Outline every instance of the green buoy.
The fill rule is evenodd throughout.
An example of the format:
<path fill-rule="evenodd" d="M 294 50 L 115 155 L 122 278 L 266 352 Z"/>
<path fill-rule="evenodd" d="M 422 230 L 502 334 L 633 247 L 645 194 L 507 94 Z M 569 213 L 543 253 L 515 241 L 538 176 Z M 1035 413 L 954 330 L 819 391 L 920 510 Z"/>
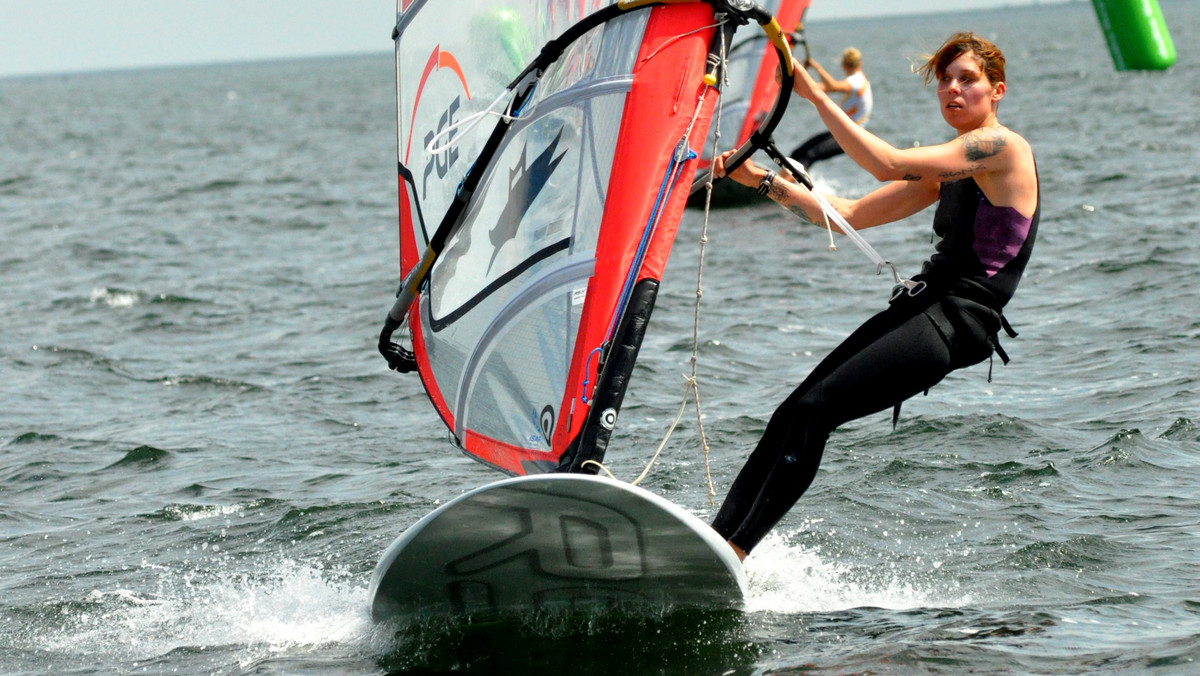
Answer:
<path fill-rule="evenodd" d="M 1120 71 L 1131 70 L 1165 70 L 1176 61 L 1176 50 L 1157 0 L 1092 0 L 1116 69 Z"/>

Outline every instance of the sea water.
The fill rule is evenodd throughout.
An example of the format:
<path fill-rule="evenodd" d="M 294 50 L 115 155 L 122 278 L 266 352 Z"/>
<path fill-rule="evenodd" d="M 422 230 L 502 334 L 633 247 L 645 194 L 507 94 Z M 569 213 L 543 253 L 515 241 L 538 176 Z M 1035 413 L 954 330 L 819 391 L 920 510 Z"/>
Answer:
<path fill-rule="evenodd" d="M 887 413 L 856 421 L 834 433 L 813 487 L 746 563 L 751 589 L 745 612 L 523 619 L 486 627 L 373 625 L 366 609 L 369 575 L 388 542 L 435 506 L 501 475 L 458 454 L 415 377 L 389 372 L 374 346 L 397 283 L 394 88 L 390 56 L 0 79 L 0 673 L 346 674 L 457 671 L 472 673 L 1195 673 L 1200 655 L 1200 378 L 1200 265 L 1200 62 L 1195 55 L 1200 9 L 1191 0 L 1162 1 L 1181 59 L 1167 73 L 1114 73 L 1090 4 L 810 24 L 812 55 L 830 68 L 846 45 L 862 48 L 877 103 L 870 129 L 898 147 L 943 142 L 951 135 L 911 66 L 953 30 L 975 29 L 1007 50 L 1009 80 L 1000 120 L 1028 138 L 1037 154 L 1043 197 L 1040 239 L 1008 316 L 1021 335 L 1002 342 L 1014 361 L 964 369 L 905 405 L 895 430 Z M 697 366 L 706 454 L 691 406 L 643 486 L 709 519 L 775 406 L 840 339 L 885 303 L 891 282 L 844 240 L 830 253 L 826 234 L 763 202 L 744 207 L 686 214 L 607 463 L 619 478 L 637 477 L 679 410 L 689 365 L 701 233 L 706 231 Z M 930 212 L 864 234 L 902 273 L 913 274 L 931 251 Z M 843 156 L 813 167 L 819 187 L 852 197 L 876 184 Z M 777 139 L 794 145 L 819 128 L 811 108 L 797 99 Z"/>

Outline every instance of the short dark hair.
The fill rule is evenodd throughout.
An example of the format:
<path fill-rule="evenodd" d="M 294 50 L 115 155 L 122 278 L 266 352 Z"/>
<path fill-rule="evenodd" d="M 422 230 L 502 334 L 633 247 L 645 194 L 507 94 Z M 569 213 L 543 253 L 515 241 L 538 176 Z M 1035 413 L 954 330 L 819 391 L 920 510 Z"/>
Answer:
<path fill-rule="evenodd" d="M 918 70 L 927 84 L 941 77 L 952 62 L 964 53 L 972 54 L 990 81 L 996 83 L 1005 82 L 1005 58 L 1002 52 L 994 43 L 971 32 L 959 32 L 952 35 Z"/>

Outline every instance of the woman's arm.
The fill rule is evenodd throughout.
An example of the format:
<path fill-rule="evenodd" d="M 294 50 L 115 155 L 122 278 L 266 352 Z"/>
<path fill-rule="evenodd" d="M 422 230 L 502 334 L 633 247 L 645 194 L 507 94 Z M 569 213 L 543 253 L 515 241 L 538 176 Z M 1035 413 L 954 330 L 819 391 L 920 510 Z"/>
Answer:
<path fill-rule="evenodd" d="M 846 132 L 861 131 L 856 139 L 847 141 L 851 145 L 858 144 L 856 151 L 861 157 L 860 164 L 879 180 L 931 181 L 936 182 L 952 181 L 978 175 L 1005 171 L 1011 167 L 1012 155 L 1008 150 L 1013 134 L 1003 127 L 995 126 L 976 129 L 943 144 L 902 149 L 896 149 L 855 124 L 854 129 L 846 128 Z M 850 156 L 859 161 L 838 135 L 833 131 L 835 137 Z"/>
<path fill-rule="evenodd" d="M 948 181 L 1009 168 L 1011 153 L 1006 152 L 1012 132 L 1002 127 L 983 127 L 967 133 L 949 142 L 935 146 L 897 149 L 852 121 L 802 69 L 796 73 L 794 91 L 814 104 L 822 120 L 846 154 L 880 181 Z"/>
<path fill-rule="evenodd" d="M 856 229 L 868 228 L 896 221 L 912 215 L 933 204 L 938 198 L 938 182 L 896 181 L 888 184 L 858 199 L 849 199 L 828 195 L 821 195 Z M 777 176 L 767 192 L 767 196 L 806 221 L 823 226 L 825 221 L 821 206 L 807 189 L 798 184 Z M 746 161 L 728 177 L 748 187 L 757 188 L 768 174 L 767 170 L 759 167 L 750 161 Z M 724 176 L 724 161 L 732 151 L 717 158 L 713 168 L 717 176 Z M 831 224 L 834 229 L 840 231 L 835 224 Z"/>
<path fill-rule="evenodd" d="M 897 221 L 917 213 L 936 202 L 939 196 L 938 184 L 903 181 L 893 181 L 857 199 L 850 199 L 821 194 L 856 231 Z M 824 227 L 825 219 L 819 203 L 802 185 L 777 177 L 766 195 L 802 219 Z M 838 226 L 831 222 L 829 226 L 840 232 Z"/>

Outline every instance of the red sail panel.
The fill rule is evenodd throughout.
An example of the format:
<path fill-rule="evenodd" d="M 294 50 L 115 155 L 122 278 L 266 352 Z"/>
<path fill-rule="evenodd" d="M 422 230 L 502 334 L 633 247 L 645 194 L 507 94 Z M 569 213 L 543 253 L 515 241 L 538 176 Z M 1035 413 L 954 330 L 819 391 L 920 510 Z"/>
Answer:
<path fill-rule="evenodd" d="M 769 44 L 765 44 L 750 96 L 750 102 L 736 140 L 730 147 L 736 147 L 745 142 L 768 114 L 778 96 L 779 87 L 774 76 L 779 65 L 779 58 L 776 50 Z M 786 35 L 796 31 L 811 0 L 782 0 L 775 14 L 782 30 Z"/>
<path fill-rule="evenodd" d="M 707 133 L 717 93 L 703 83 L 706 55 L 712 35 L 712 11 L 705 5 L 676 5 L 653 10 L 634 74 L 634 85 L 628 96 L 616 155 L 623 160 L 614 163 L 598 249 L 596 273 L 588 285 L 587 313 L 576 346 L 563 407 L 574 414 L 561 417 L 554 438 L 554 452 L 560 455 L 579 433 L 588 411 L 583 401 L 591 397 L 586 388 L 596 383 L 596 359 L 588 357 L 607 340 L 613 313 L 644 229 L 648 225 L 675 147 L 692 126 L 688 146 L 698 151 Z M 637 278 L 660 278 L 686 202 L 696 163 L 690 160 L 666 202 Z M 701 93 L 706 93 L 705 106 L 692 124 Z"/>

